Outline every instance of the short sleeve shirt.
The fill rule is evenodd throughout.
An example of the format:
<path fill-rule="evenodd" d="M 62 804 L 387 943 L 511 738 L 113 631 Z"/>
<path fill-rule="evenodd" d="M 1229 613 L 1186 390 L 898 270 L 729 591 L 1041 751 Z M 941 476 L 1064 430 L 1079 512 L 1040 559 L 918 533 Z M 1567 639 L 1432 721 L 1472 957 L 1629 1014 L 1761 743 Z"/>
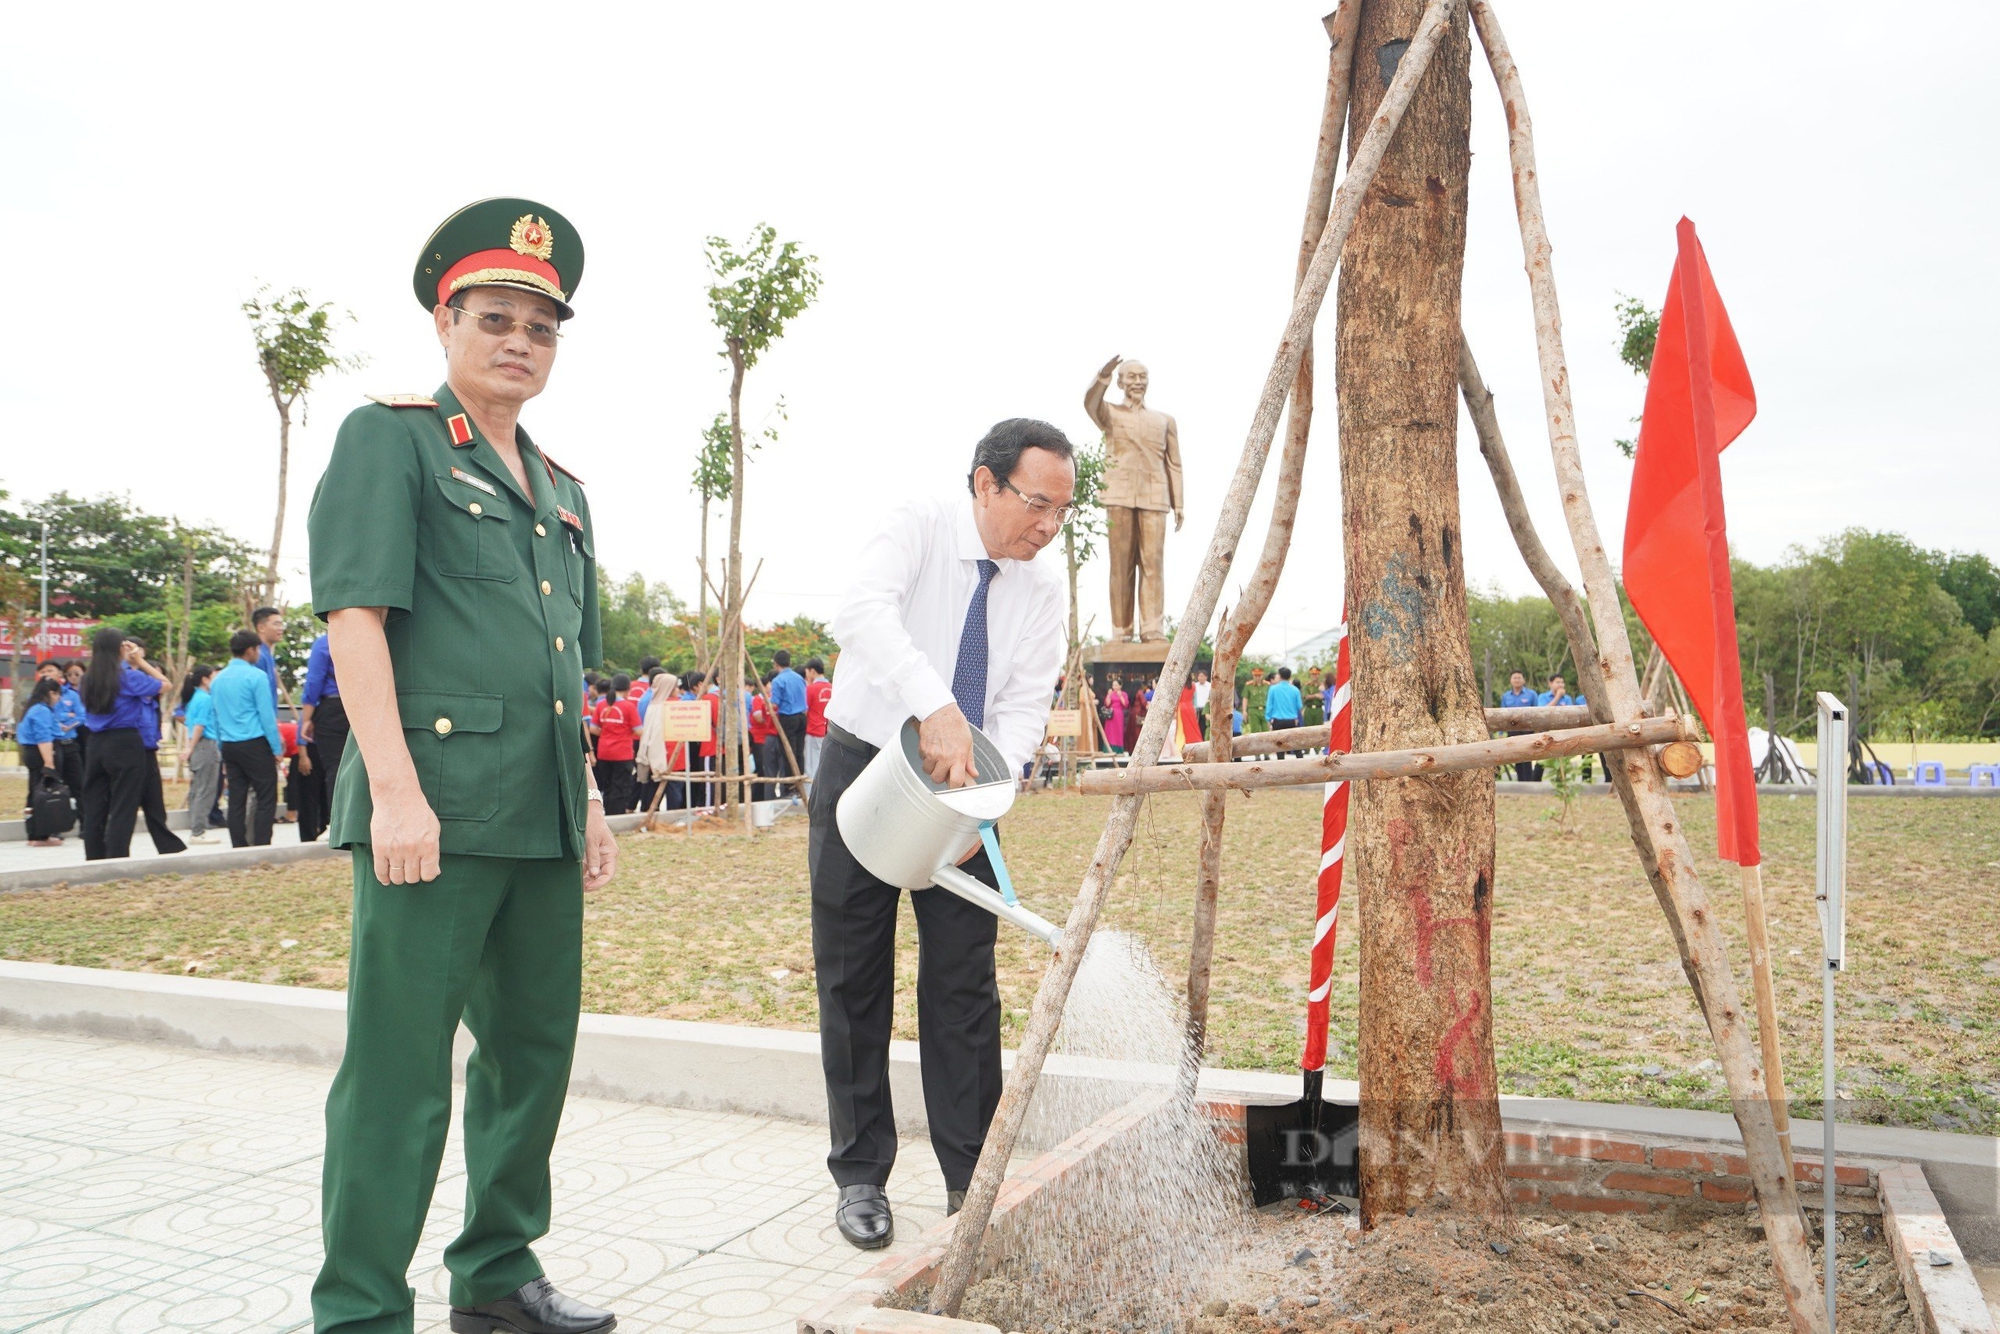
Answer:
<path fill-rule="evenodd" d="M 437 390 L 435 407 L 361 406 L 344 420 L 309 512 L 313 606 L 319 616 L 349 607 L 382 607 L 404 734 L 423 790 L 440 822 L 444 853 L 523 857 L 581 857 L 585 820 L 582 672 L 599 661 L 599 623 L 593 529 L 582 485 L 547 460 L 523 431 L 516 438 L 529 485 L 526 492 L 447 387 Z M 331 809 L 331 841 L 336 848 L 367 844 L 373 809 L 359 757 L 346 763 Z"/>

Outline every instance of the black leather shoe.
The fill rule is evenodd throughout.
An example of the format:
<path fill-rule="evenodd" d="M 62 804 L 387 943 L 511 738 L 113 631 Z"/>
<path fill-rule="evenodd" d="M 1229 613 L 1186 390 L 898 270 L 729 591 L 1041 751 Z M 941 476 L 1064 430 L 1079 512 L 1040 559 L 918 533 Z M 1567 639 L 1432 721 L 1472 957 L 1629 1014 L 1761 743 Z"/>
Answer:
<path fill-rule="evenodd" d="M 966 1190 L 947 1190 L 947 1207 L 945 1213 L 947 1217 L 953 1216 L 962 1209 L 967 1192 Z"/>
<path fill-rule="evenodd" d="M 508 1295 L 491 1302 L 469 1307 L 452 1307 L 448 1323 L 453 1334 L 606 1334 L 616 1328 L 616 1318 L 611 1312 L 586 1305 L 558 1292 L 546 1278 L 541 1276 Z"/>
<path fill-rule="evenodd" d="M 856 1185 L 841 1188 L 836 1209 L 836 1224 L 842 1236 L 859 1249 L 877 1249 L 887 1246 L 893 1238 L 893 1218 L 885 1190 L 876 1185 Z"/>

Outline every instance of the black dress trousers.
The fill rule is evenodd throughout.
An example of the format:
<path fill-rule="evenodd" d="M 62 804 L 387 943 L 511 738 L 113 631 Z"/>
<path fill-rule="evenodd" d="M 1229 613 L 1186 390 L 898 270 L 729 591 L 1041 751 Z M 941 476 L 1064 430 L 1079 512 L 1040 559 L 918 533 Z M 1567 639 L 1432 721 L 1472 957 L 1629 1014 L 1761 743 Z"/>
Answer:
<path fill-rule="evenodd" d="M 315 770 L 322 775 L 323 812 L 330 816 L 335 786 L 348 743 L 349 724 L 341 697 L 337 695 L 324 695 L 314 714 Z"/>
<path fill-rule="evenodd" d="M 838 1185 L 885 1185 L 896 1156 L 897 1138 L 888 1074 L 888 1058 L 894 1005 L 895 937 L 901 891 L 869 875 L 847 851 L 834 819 L 838 801 L 872 756 L 872 748 L 829 734 L 811 795 L 809 845 L 813 937 L 823 1064 L 829 1102 L 831 1174 Z M 920 938 L 917 988 L 921 1074 L 931 1140 L 949 1190 L 967 1189 L 1002 1089 L 1000 1004 L 994 957 L 998 918 L 940 888 L 911 893 Z M 963 870 L 990 887 L 996 880 L 984 850 L 963 865 Z"/>

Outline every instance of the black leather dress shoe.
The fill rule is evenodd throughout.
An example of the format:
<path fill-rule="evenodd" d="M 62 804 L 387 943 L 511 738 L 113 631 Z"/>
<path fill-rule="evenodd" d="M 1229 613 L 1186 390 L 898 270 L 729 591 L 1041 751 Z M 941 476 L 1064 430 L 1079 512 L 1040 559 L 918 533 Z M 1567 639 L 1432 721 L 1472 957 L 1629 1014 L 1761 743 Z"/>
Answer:
<path fill-rule="evenodd" d="M 836 1209 L 836 1224 L 842 1236 L 859 1249 L 877 1249 L 889 1245 L 893 1235 L 893 1218 L 885 1190 L 876 1185 L 856 1185 L 841 1188 Z"/>
<path fill-rule="evenodd" d="M 962 1209 L 967 1194 L 967 1190 L 947 1190 L 947 1207 L 945 1213 L 947 1217 L 954 1215 Z"/>
<path fill-rule="evenodd" d="M 448 1323 L 453 1334 L 606 1334 L 616 1328 L 616 1318 L 611 1312 L 595 1308 L 561 1294 L 542 1276 L 499 1300 L 470 1307 L 452 1307 Z"/>

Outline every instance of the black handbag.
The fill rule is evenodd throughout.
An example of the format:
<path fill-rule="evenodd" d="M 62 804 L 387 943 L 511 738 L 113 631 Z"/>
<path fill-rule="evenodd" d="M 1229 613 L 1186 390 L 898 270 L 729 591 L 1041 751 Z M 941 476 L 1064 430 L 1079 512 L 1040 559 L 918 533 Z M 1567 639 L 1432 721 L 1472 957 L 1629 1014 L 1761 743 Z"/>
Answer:
<path fill-rule="evenodd" d="M 75 827 L 76 817 L 69 790 L 55 774 L 45 772 L 30 802 L 37 831 L 45 838 L 62 835 Z"/>

